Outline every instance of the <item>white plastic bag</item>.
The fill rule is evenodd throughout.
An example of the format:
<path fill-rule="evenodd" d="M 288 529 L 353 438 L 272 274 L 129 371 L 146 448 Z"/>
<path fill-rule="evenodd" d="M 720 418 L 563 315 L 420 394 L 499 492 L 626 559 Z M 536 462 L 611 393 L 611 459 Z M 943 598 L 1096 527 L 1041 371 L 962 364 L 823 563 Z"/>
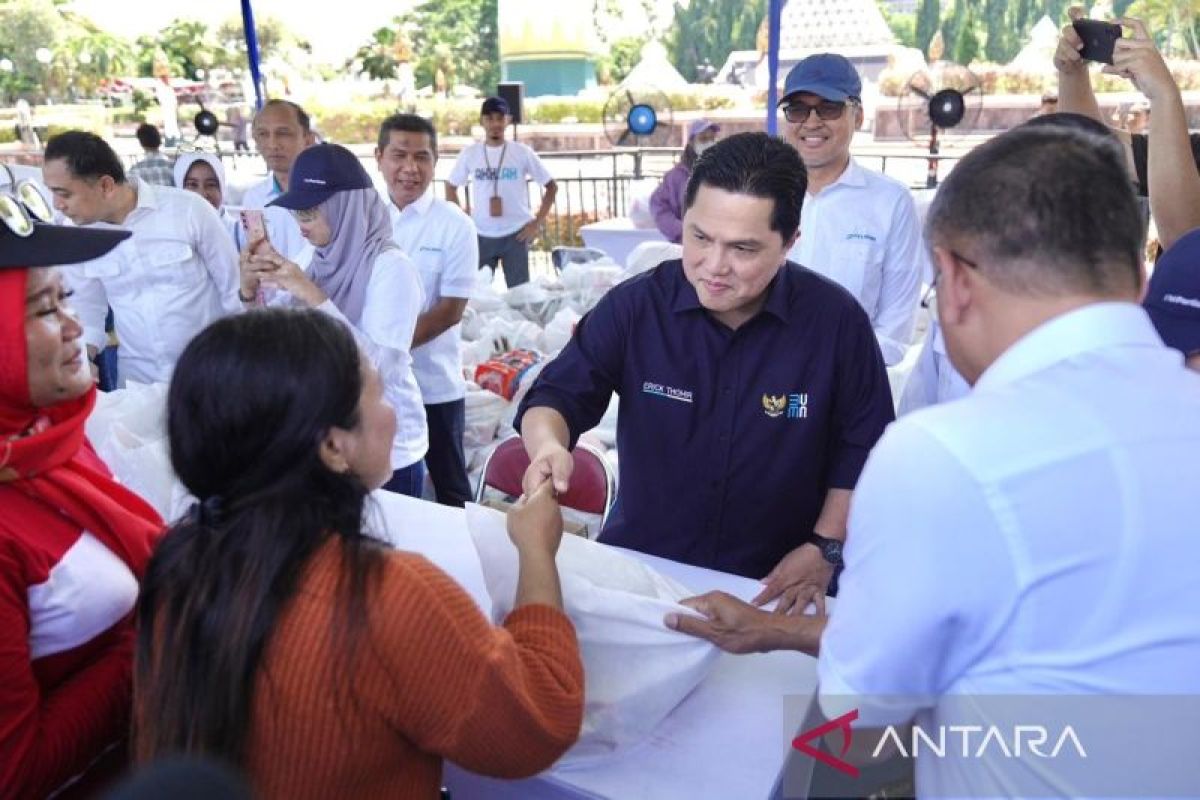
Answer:
<path fill-rule="evenodd" d="M 671 611 L 689 612 L 677 602 L 694 592 L 616 550 L 576 536 L 565 535 L 557 556 L 565 608 L 577 631 L 585 672 L 585 711 L 580 740 L 557 764 L 558 768 L 608 754 L 643 740 L 707 675 L 719 654 L 709 642 L 666 629 L 662 619 Z M 518 553 L 507 536 L 505 514 L 469 503 L 466 509 L 468 527 L 479 554 L 488 595 L 492 598 L 492 620 L 500 623 L 513 607 L 518 575 Z"/>
<path fill-rule="evenodd" d="M 572 308 L 562 308 L 544 328 L 542 343 L 544 352 L 550 355 L 556 354 L 564 348 L 569 341 L 575 326 L 582 316 Z"/>
<path fill-rule="evenodd" d="M 570 308 L 581 314 L 591 309 L 609 289 L 621 282 L 625 276 L 625 270 L 610 259 L 574 266 L 562 272 L 561 280 L 567 295 L 567 302 Z"/>
<path fill-rule="evenodd" d="M 505 301 L 509 307 L 521 313 L 524 318 L 542 327 L 555 315 L 565 302 L 565 293 L 561 284 L 552 284 L 541 281 L 531 281 L 511 288 L 505 295 Z"/>
<path fill-rule="evenodd" d="M 465 398 L 465 424 L 463 441 L 466 448 L 476 448 L 486 446 L 495 440 L 498 427 L 510 405 L 509 401 L 497 394 L 483 389 L 474 383 L 468 383 Z"/>
<path fill-rule="evenodd" d="M 629 278 L 650 270 L 667 261 L 682 258 L 682 246 L 664 241 L 650 241 L 638 244 L 629 254 L 626 259 L 626 273 Z"/>
<path fill-rule="evenodd" d="M 190 498 L 171 468 L 165 424 L 165 404 L 167 387 L 166 383 L 144 384 L 129 381 L 125 388 L 106 393 L 99 393 L 97 403 L 86 424 L 86 432 L 98 454 L 120 482 L 143 498 L 168 522 L 186 511 Z"/>

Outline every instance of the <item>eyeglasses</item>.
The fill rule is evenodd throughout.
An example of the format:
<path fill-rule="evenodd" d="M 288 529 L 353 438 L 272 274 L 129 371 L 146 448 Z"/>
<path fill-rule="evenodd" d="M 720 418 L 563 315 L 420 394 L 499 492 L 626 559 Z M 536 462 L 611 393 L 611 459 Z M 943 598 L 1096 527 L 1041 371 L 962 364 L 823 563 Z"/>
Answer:
<path fill-rule="evenodd" d="M 293 210 L 292 215 L 298 222 L 307 224 L 314 222 L 319 219 L 320 215 L 319 208 L 315 207 L 309 209 Z"/>
<path fill-rule="evenodd" d="M 928 311 L 932 319 L 937 320 L 938 314 L 936 298 L 937 294 L 937 285 L 940 278 L 940 270 L 935 269 L 933 278 L 920 300 L 920 307 Z M 978 269 L 978 264 L 962 256 L 953 250 L 948 251 L 952 258 L 974 269 Z"/>
<path fill-rule="evenodd" d="M 24 238 L 33 234 L 35 221 L 50 223 L 53 219 L 53 213 L 37 186 L 30 180 L 17 181 L 10 168 L 5 164 L 0 164 L 6 174 L 9 188 L 0 190 L 0 220 L 14 235 Z"/>
<path fill-rule="evenodd" d="M 821 121 L 835 121 L 842 117 L 849 103 L 825 100 L 815 104 L 810 104 L 800 101 L 789 104 L 783 107 L 783 113 L 788 122 L 795 123 L 802 123 L 808 120 L 811 113 L 815 112 Z"/>

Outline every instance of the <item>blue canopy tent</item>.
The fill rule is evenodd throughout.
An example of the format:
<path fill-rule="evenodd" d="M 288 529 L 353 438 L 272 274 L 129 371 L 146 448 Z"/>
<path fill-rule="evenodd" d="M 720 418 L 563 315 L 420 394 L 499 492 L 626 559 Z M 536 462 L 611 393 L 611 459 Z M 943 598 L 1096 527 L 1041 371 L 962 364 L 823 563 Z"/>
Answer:
<path fill-rule="evenodd" d="M 766 131 L 773 136 L 777 133 L 777 115 L 778 91 L 777 82 L 778 76 L 781 20 L 782 10 L 786 0 L 768 0 L 768 48 L 767 52 L 768 68 L 768 78 L 766 124 Z"/>
<path fill-rule="evenodd" d="M 262 80 L 259 62 L 260 57 L 251 0 L 241 0 L 241 6 L 244 32 L 247 45 L 247 52 L 250 72 L 254 87 L 256 108 L 260 110 L 264 102 Z"/>

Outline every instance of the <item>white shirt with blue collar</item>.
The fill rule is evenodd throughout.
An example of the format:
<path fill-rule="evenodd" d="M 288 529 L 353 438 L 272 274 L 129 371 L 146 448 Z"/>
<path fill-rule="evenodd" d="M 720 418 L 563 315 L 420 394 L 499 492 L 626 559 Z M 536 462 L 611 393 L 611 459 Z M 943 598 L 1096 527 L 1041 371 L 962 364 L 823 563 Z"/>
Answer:
<path fill-rule="evenodd" d="M 838 179 L 815 194 L 804 195 L 798 240 L 789 253 L 788 258 L 839 283 L 857 298 L 870 317 L 886 366 L 900 363 L 911 340 L 921 281 L 928 260 L 914 202 L 908 189 L 901 182 L 859 166 L 852 157 Z"/>
<path fill-rule="evenodd" d="M 848 695 L 864 728 L 915 722 L 925 731 L 963 722 L 1012 728 L 1005 716 L 1022 695 L 1200 695 L 1200 538 L 1196 520 L 1195 481 L 1200 472 L 1200 375 L 1183 367 L 1181 354 L 1164 346 L 1139 305 L 1113 302 L 1088 305 L 1048 320 L 1010 346 L 961 399 L 915 412 L 891 425 L 870 455 L 853 495 L 838 605 L 823 635 L 818 667 L 822 708 L 831 716 L 841 715 Z M 1128 769 L 1122 758 L 1064 776 L 1065 762 L 999 758 L 991 763 L 959 757 L 957 749 L 946 758 L 917 758 L 917 792 L 930 797 L 1105 795 L 1112 786 L 1086 787 L 1102 769 Z"/>

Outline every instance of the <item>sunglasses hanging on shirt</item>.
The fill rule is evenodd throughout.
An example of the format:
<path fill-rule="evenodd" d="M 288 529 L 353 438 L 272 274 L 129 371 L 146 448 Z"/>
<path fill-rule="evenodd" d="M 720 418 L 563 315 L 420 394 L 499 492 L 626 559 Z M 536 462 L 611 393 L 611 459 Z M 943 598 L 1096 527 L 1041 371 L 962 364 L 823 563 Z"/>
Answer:
<path fill-rule="evenodd" d="M 13 234 L 25 238 L 33 233 L 35 220 L 50 224 L 53 220 L 53 213 L 42 194 L 31 180 L 17 181 L 10 168 L 5 164 L 0 164 L 7 176 L 8 189 L 0 189 L 0 220 Z"/>

